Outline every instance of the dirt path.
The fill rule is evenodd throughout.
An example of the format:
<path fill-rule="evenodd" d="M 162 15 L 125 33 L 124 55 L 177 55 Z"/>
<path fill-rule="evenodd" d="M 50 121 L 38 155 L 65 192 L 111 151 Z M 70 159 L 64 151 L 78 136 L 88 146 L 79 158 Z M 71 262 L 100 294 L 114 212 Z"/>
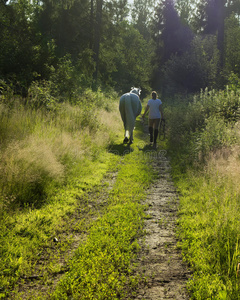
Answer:
<path fill-rule="evenodd" d="M 180 300 L 189 298 L 185 289 L 186 280 L 189 278 L 190 274 L 181 259 L 181 254 L 179 249 L 177 249 L 177 240 L 175 234 L 175 225 L 178 206 L 178 198 L 170 174 L 170 165 L 164 151 L 152 151 L 153 157 L 152 163 L 155 171 L 158 175 L 156 182 L 150 187 L 148 196 L 145 202 L 149 207 L 146 213 L 148 217 L 145 223 L 146 236 L 140 242 L 142 246 L 142 250 L 138 258 L 138 268 L 137 272 L 146 276 L 147 280 L 147 284 L 142 285 L 133 299 L 158 300 L 171 299 Z M 69 258 L 85 236 L 85 234 L 81 232 L 74 232 L 74 240 L 70 249 L 67 250 L 68 253 L 59 253 L 58 259 L 57 263 L 62 265 L 61 273 L 49 275 L 47 283 L 44 276 L 40 278 L 26 280 L 16 288 L 14 293 L 10 296 L 10 299 L 35 299 L 41 295 L 44 300 L 46 296 L 54 288 L 64 272 L 67 261 L 66 257 Z M 101 190 L 101 197 L 93 192 L 89 197 L 93 201 L 87 201 L 87 208 L 93 211 L 99 211 L 106 201 L 109 192 L 114 184 L 117 174 L 109 174 L 106 178 L 108 185 L 104 193 Z M 48 259 L 43 257 L 40 262 L 44 265 L 48 263 Z"/>
<path fill-rule="evenodd" d="M 179 200 L 170 175 L 170 163 L 166 156 L 164 151 L 157 151 L 158 155 L 152 161 L 153 167 L 158 175 L 157 181 L 153 184 L 149 190 L 149 194 L 145 202 L 149 207 L 146 212 L 148 217 L 145 223 L 146 237 L 141 242 L 143 249 L 137 261 L 140 263 L 139 272 L 143 272 L 148 279 L 147 286 L 140 288 L 135 299 L 155 300 L 174 299 L 176 300 L 189 299 L 185 285 L 190 273 L 182 260 L 180 251 L 177 247 L 177 239 L 175 234 L 177 213 Z"/>

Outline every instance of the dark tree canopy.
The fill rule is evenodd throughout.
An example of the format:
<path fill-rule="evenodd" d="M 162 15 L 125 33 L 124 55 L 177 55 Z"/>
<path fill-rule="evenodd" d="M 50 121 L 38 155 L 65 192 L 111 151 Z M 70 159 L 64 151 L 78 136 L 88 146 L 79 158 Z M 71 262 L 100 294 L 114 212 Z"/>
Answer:
<path fill-rule="evenodd" d="M 205 87 L 222 87 L 228 82 L 228 78 L 232 73 L 240 77 L 239 60 L 240 0 L 162 0 L 158 2 L 151 0 L 142 0 L 130 2 L 126 0 L 44 0 L 40 1 L 16 0 L 1 0 L 0 5 L 0 81 L 4 81 L 13 85 L 16 92 L 26 94 L 29 87 L 33 81 L 53 80 L 55 82 L 61 73 L 61 82 L 64 82 L 63 73 L 67 82 L 71 82 L 70 86 L 82 90 L 93 87 L 112 88 L 120 92 L 128 90 L 132 85 L 141 86 L 145 91 L 149 91 L 150 87 L 159 91 L 192 92 Z M 197 60 L 203 62 L 198 65 Z"/>

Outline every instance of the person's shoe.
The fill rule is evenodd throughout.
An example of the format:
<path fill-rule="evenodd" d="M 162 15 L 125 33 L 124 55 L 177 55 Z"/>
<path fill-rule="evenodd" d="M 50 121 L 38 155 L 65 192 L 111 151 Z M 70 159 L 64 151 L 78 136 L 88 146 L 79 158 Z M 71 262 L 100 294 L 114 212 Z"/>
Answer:
<path fill-rule="evenodd" d="M 126 136 L 123 141 L 124 144 L 128 143 L 128 139 L 129 140 Z"/>
<path fill-rule="evenodd" d="M 157 144 L 155 143 L 153 143 L 153 149 L 156 149 L 157 148 Z"/>

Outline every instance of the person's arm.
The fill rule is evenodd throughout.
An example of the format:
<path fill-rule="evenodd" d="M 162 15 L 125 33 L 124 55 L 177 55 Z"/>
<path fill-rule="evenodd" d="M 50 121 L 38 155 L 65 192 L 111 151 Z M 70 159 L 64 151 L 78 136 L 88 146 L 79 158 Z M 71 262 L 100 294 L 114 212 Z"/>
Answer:
<path fill-rule="evenodd" d="M 162 108 L 162 104 L 159 105 L 159 110 L 161 115 L 161 119 L 164 119 L 163 109 Z"/>
<path fill-rule="evenodd" d="M 144 119 L 145 115 L 149 109 L 149 105 L 147 105 L 145 111 L 142 116 Z"/>

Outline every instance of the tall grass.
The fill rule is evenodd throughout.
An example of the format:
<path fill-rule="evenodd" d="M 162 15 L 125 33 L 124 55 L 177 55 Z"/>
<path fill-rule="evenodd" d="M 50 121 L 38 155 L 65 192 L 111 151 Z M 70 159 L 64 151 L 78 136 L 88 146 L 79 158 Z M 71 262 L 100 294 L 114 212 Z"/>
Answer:
<path fill-rule="evenodd" d="M 193 299 L 240 299 L 240 278 L 237 272 L 237 267 L 240 261 L 240 243 L 239 236 L 240 222 L 239 217 L 240 211 L 239 174 L 240 170 L 239 143 L 239 92 L 227 89 L 223 91 L 205 91 L 186 101 L 182 101 L 167 108 L 167 113 L 169 121 L 169 130 L 170 134 L 169 145 L 172 154 L 173 176 L 180 192 L 181 205 L 179 213 L 179 235 L 184 256 L 194 271 L 193 276 L 188 285 Z"/>
<path fill-rule="evenodd" d="M 200 174 L 192 171 L 187 174 L 187 184 L 185 179 L 178 180 L 178 185 L 182 194 L 179 224 L 182 243 L 183 252 L 186 259 L 191 265 L 194 271 L 193 279 L 189 282 L 189 287 L 193 295 L 193 299 L 239 299 L 239 286 L 240 280 L 237 273 L 237 267 L 240 259 L 239 238 L 239 233 L 240 223 L 239 219 L 240 207 L 240 200 L 239 187 L 236 183 L 236 178 L 232 173 L 226 170 L 234 160 L 235 171 L 240 172 L 240 162 L 238 157 L 237 161 L 229 156 L 223 158 L 222 151 L 219 151 L 218 156 L 214 155 L 209 160 L 204 171 Z M 222 163 L 221 169 L 218 167 Z"/>
<path fill-rule="evenodd" d="M 1 151 L 0 174 L 0 185 L 2 192 L 0 205 L 6 205 L 10 195 L 16 203 L 23 205 L 38 202 L 45 198 L 49 185 L 61 183 L 68 179 L 69 173 L 73 170 L 72 165 L 81 163 L 86 155 L 93 157 L 97 155 L 97 151 L 111 142 L 111 127 L 109 127 L 109 121 L 114 123 L 114 119 L 104 118 L 102 116 L 107 114 L 106 107 L 110 110 L 113 103 L 111 99 L 106 100 L 100 105 L 100 101 L 94 102 L 94 96 L 89 106 L 88 101 L 84 98 L 81 104 L 73 106 L 65 103 L 57 106 L 55 111 L 43 109 L 33 109 L 28 106 L 23 106 L 20 102 L 16 101 L 13 106 L 9 108 L 6 104 L 2 103 L 0 107 L 1 116 L 0 131 Z M 113 123 L 112 128 L 116 126 Z M 119 120 L 118 116 L 115 120 Z"/>
<path fill-rule="evenodd" d="M 21 99 L 14 98 L 12 94 L 1 98 L 0 109 L 0 140 L 1 144 L 0 153 L 0 251 L 1 258 L 0 269 L 0 298 L 4 297 L 21 276 L 26 276 L 33 272 L 38 253 L 57 233 L 62 231 L 67 226 L 66 219 L 68 215 L 74 212 L 79 199 L 85 191 L 99 184 L 107 171 L 115 161 L 114 155 L 106 155 L 106 149 L 113 141 L 118 131 L 122 130 L 120 118 L 117 108 L 118 102 L 111 96 L 106 97 L 99 91 L 95 93 L 89 91 L 85 95 L 79 96 L 78 103 L 71 105 L 67 103 L 56 103 L 50 108 L 43 105 L 39 107 L 28 102 L 26 106 Z"/>

